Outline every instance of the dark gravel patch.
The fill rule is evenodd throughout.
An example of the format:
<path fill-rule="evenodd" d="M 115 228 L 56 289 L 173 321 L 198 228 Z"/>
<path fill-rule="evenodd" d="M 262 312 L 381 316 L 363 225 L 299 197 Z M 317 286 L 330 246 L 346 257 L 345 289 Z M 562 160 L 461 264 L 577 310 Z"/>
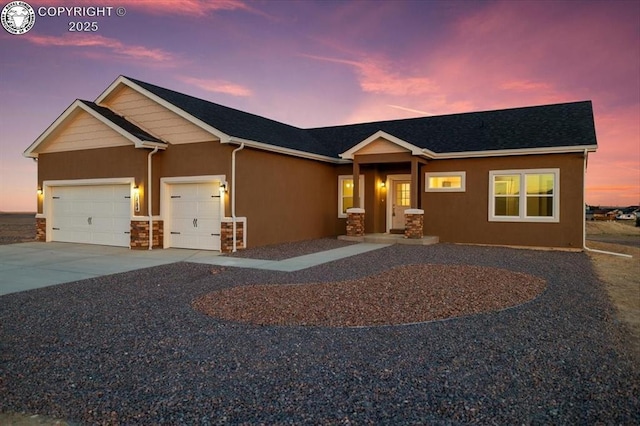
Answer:
<path fill-rule="evenodd" d="M 322 239 L 309 240 L 251 248 L 244 250 L 240 250 L 235 253 L 226 254 L 226 256 L 245 258 L 271 260 L 283 260 L 295 257 L 347 246 L 357 243 L 340 240 L 336 238 L 320 238 Z"/>
<path fill-rule="evenodd" d="M 635 424 L 640 413 L 638 388 L 640 373 L 625 350 L 625 332 L 615 320 L 605 292 L 593 272 L 585 253 L 549 252 L 441 244 L 434 246 L 394 246 L 293 273 L 253 270 L 180 263 L 0 297 L 0 412 L 29 412 L 89 424 L 305 424 L 468 424 Z M 395 266 L 419 263 L 488 266 L 539 276 L 547 281 L 548 290 L 530 303 L 508 310 L 410 326 L 345 328 L 258 326 L 213 319 L 193 310 L 191 304 L 195 298 L 216 290 L 250 284 L 277 284 L 351 280 L 384 271 Z"/>

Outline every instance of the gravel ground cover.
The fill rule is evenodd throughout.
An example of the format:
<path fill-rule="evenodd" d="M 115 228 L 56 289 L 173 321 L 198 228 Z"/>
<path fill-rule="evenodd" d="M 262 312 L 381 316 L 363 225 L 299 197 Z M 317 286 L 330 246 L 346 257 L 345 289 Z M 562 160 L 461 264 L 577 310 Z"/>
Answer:
<path fill-rule="evenodd" d="M 30 412 L 87 424 L 412 424 L 634 424 L 640 414 L 638 388 L 640 373 L 629 357 L 625 329 L 614 320 L 612 308 L 585 254 L 439 244 L 434 246 L 393 246 L 293 273 L 179 263 L 4 296 L 0 300 L 0 412 Z M 536 299 L 512 309 L 414 325 L 355 328 L 293 326 L 262 326 L 211 318 L 191 308 L 194 300 L 213 291 L 254 284 L 273 285 L 355 280 L 399 266 L 418 265 L 470 265 L 504 269 L 539 277 L 547 281 L 547 290 Z"/>

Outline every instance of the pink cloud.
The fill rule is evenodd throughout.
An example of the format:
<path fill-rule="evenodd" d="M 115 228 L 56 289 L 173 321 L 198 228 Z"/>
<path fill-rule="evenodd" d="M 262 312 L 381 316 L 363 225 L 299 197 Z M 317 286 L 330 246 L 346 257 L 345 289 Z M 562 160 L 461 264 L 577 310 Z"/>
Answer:
<path fill-rule="evenodd" d="M 46 46 L 88 48 L 103 48 L 110 51 L 110 58 L 117 57 L 124 59 L 130 59 L 161 62 L 169 62 L 175 60 L 172 54 L 161 49 L 153 49 L 143 46 L 127 45 L 115 39 L 109 38 L 99 35 L 89 34 L 75 35 L 53 36 L 29 34 L 23 37 L 28 41 L 37 45 Z M 87 53 L 91 56 L 91 50 Z"/>
<path fill-rule="evenodd" d="M 364 92 L 397 96 L 417 95 L 430 93 L 438 89 L 432 80 L 426 77 L 404 76 L 400 74 L 389 71 L 390 66 L 382 61 L 378 61 L 371 59 L 365 59 L 358 61 L 303 54 L 301 56 L 316 60 L 347 65 L 355 69 L 358 76 L 360 87 Z"/>
<path fill-rule="evenodd" d="M 223 80 L 217 79 L 201 79 L 190 77 L 179 77 L 184 82 L 190 84 L 206 91 L 231 95 L 241 97 L 247 97 L 252 95 L 252 92 L 249 88 Z"/>
<path fill-rule="evenodd" d="M 548 83 L 542 82 L 538 82 L 527 80 L 510 80 L 512 81 L 505 82 L 499 87 L 504 90 L 508 90 L 520 92 L 537 91 L 552 91 L 552 86 Z"/>

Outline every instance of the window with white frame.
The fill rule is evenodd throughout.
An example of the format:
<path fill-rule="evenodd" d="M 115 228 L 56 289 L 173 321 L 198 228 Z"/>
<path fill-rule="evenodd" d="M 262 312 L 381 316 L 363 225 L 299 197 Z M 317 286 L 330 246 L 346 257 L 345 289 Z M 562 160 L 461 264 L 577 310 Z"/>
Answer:
<path fill-rule="evenodd" d="M 462 171 L 457 171 L 455 172 L 429 172 L 425 173 L 425 192 L 464 192 L 466 187 L 466 172 Z"/>
<path fill-rule="evenodd" d="M 528 222 L 559 222 L 559 169 L 526 169 L 519 170 L 489 171 L 489 221 Z"/>
<path fill-rule="evenodd" d="M 354 207 L 353 193 L 354 187 L 352 175 L 342 175 L 338 177 L 338 217 L 345 218 L 347 217 L 347 209 Z M 361 205 L 364 206 L 364 175 L 359 175 L 359 196 L 361 200 Z"/>

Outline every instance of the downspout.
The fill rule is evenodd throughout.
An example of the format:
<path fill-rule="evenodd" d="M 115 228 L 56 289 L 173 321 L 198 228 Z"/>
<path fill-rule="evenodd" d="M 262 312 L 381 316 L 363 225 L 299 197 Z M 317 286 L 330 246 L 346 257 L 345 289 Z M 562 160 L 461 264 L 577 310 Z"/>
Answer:
<path fill-rule="evenodd" d="M 158 152 L 159 147 L 157 145 L 148 155 L 148 165 L 147 188 L 148 214 L 149 214 L 149 246 L 148 250 L 152 250 L 153 240 L 153 229 L 152 206 L 152 156 Z"/>
<path fill-rule="evenodd" d="M 235 208 L 236 194 L 236 153 L 244 148 L 244 143 L 243 141 L 239 147 L 232 151 L 232 176 L 231 199 L 232 228 L 233 236 L 233 247 L 232 251 L 233 253 L 237 252 L 237 238 L 236 234 L 237 224 L 237 220 Z"/>
<path fill-rule="evenodd" d="M 586 218 L 583 218 L 583 250 L 597 253 L 606 254 L 623 257 L 632 258 L 633 256 L 626 254 L 614 252 L 592 249 L 586 246 Z M 583 204 L 586 199 L 586 185 L 585 183 L 586 179 L 586 175 L 588 156 L 588 150 L 584 148 L 583 172 Z"/>

